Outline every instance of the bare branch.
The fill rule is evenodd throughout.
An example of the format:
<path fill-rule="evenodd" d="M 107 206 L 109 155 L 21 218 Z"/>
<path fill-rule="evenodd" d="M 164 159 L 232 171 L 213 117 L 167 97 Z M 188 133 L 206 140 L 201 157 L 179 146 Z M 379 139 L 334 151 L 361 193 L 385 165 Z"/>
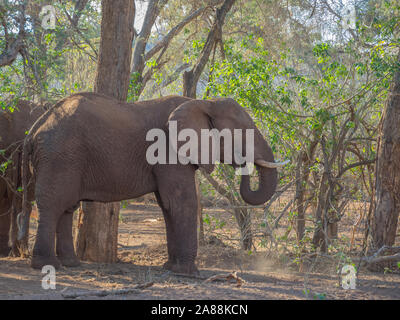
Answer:
<path fill-rule="evenodd" d="M 167 35 L 166 35 L 153 47 L 145 54 L 145 60 L 147 61 L 163 48 L 168 46 L 173 37 L 177 35 L 183 28 L 185 26 L 193 20 L 195 19 L 203 13 L 208 7 L 203 7 L 191 13 L 178 24 L 169 31 Z"/>
<path fill-rule="evenodd" d="M 222 33 L 222 27 L 224 23 L 226 15 L 230 10 L 235 2 L 235 0 L 225 0 L 221 7 L 217 9 L 216 16 L 214 23 L 209 33 L 206 41 L 200 56 L 200 58 L 192 70 L 185 72 L 183 76 L 184 80 L 184 86 L 183 91 L 185 96 L 196 98 L 196 89 L 199 78 L 205 67 L 209 59 L 212 50 L 216 42 L 221 41 Z"/>
<path fill-rule="evenodd" d="M 135 46 L 133 51 L 132 64 L 132 73 L 137 72 L 141 75 L 145 67 L 145 57 L 144 57 L 146 45 L 151 32 L 151 30 L 161 10 L 169 0 L 150 0 L 146 12 L 142 28 L 135 40 Z"/>

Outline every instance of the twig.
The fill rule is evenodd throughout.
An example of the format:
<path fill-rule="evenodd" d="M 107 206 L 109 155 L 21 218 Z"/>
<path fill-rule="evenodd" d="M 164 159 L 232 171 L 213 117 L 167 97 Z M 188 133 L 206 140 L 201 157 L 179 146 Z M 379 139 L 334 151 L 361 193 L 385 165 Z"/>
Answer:
<path fill-rule="evenodd" d="M 204 280 L 207 278 L 203 277 L 202 277 L 198 275 L 193 275 L 181 273 L 169 272 L 171 273 L 167 273 L 171 276 L 187 278 L 191 279 Z"/>
<path fill-rule="evenodd" d="M 400 247 L 395 247 L 383 246 L 374 254 L 372 256 L 366 257 L 361 258 L 361 262 L 367 263 L 368 265 L 373 264 L 375 264 L 385 262 L 396 261 L 400 261 Z M 398 253 L 391 255 L 387 256 L 383 256 L 383 253 L 387 251 L 395 251 Z"/>
<path fill-rule="evenodd" d="M 244 280 L 238 276 L 236 271 L 233 272 L 228 274 L 221 274 L 215 275 L 205 280 L 204 283 L 213 282 L 211 281 L 226 280 L 224 281 L 236 280 L 236 283 L 237 287 L 241 287 L 242 284 L 245 283 L 245 280 Z"/>
<path fill-rule="evenodd" d="M 92 296 L 96 296 L 103 297 L 109 295 L 117 295 L 133 293 L 138 293 L 143 289 L 153 286 L 154 282 L 146 282 L 148 283 L 140 284 L 130 288 L 126 288 L 115 290 L 108 290 L 88 291 L 84 292 L 68 293 L 61 293 L 64 298 L 74 299 L 79 297 Z"/>

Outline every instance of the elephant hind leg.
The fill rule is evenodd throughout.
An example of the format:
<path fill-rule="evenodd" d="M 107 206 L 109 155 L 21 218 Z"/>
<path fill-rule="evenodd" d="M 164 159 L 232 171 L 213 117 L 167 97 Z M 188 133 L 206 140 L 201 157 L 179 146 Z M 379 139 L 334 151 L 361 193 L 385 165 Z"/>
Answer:
<path fill-rule="evenodd" d="M 39 219 L 38 228 L 31 261 L 31 267 L 35 269 L 40 269 L 44 267 L 42 266 L 50 265 L 57 269 L 61 266 L 60 262 L 57 258 L 55 254 L 55 242 L 56 228 L 59 218 L 63 212 L 54 208 L 43 208 L 38 203 Z"/>
<path fill-rule="evenodd" d="M 56 251 L 57 257 L 63 266 L 70 267 L 75 267 L 80 265 L 80 262 L 78 258 L 75 253 L 73 241 L 72 227 L 73 219 L 73 211 L 79 206 L 75 206 L 70 209 L 65 211 L 60 217 L 57 224 L 56 235 Z"/>
<path fill-rule="evenodd" d="M 60 267 L 61 264 L 56 255 L 55 245 L 56 241 L 56 234 L 58 239 L 57 244 L 57 254 L 63 259 L 65 263 L 70 265 L 72 261 L 66 261 L 74 258 L 72 238 L 72 208 L 79 202 L 79 175 L 73 175 L 69 169 L 64 167 L 61 161 L 57 165 L 57 169 L 37 166 L 35 193 L 39 216 L 37 234 L 33 251 L 31 266 L 34 268 L 40 268 L 46 265 L 53 265 L 55 268 Z"/>
<path fill-rule="evenodd" d="M 60 204 L 56 204 L 57 198 L 50 201 L 46 199 L 46 202 L 41 196 L 37 197 L 38 215 L 39 216 L 37 233 L 33 250 L 31 264 L 31 268 L 40 269 L 46 265 L 51 265 L 57 269 L 61 266 L 60 262 L 56 256 L 55 251 L 55 240 L 58 223 L 65 210 L 60 209 Z"/>

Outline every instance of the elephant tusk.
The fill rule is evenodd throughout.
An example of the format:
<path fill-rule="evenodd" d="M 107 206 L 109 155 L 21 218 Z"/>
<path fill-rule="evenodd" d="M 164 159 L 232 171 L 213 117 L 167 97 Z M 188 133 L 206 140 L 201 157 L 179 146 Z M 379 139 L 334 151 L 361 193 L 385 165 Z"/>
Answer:
<path fill-rule="evenodd" d="M 256 164 L 263 167 L 268 168 L 279 168 L 284 166 L 291 161 L 289 160 L 285 160 L 287 161 L 277 163 L 273 162 L 269 162 L 261 159 L 259 159 L 255 161 Z"/>

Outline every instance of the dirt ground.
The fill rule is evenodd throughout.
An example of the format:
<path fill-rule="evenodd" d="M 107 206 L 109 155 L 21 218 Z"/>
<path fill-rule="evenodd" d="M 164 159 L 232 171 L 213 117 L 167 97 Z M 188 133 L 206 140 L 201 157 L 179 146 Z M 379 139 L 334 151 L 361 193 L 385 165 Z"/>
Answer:
<path fill-rule="evenodd" d="M 200 247 L 197 262 L 200 272 L 200 278 L 193 278 L 173 274 L 162 269 L 161 265 L 167 260 L 165 228 L 160 209 L 156 204 L 133 202 L 122 210 L 119 234 L 119 262 L 115 264 L 103 264 L 83 262 L 81 266 L 76 268 L 63 268 L 56 273 L 56 290 L 42 290 L 43 273 L 28 267 L 27 260 L 16 258 L 0 258 L 0 299 L 66 299 L 63 295 L 81 292 L 88 293 L 74 299 L 225 299 L 230 300 L 241 299 L 248 300 L 283 299 L 400 299 L 400 274 L 384 273 L 375 274 L 362 269 L 358 276 L 355 290 L 345 290 L 341 287 L 338 275 L 333 270 L 321 272 L 297 272 L 289 268 L 284 268 L 274 261 L 267 259 L 264 252 L 245 253 L 224 241 L 220 241 Z M 218 274 L 228 274 L 233 271 L 237 271 L 237 275 L 245 281 L 239 288 L 235 282 L 221 281 L 205 282 L 205 279 Z M 101 297 L 92 294 L 97 290 L 115 290 L 132 287 L 136 285 L 151 282 L 152 286 L 124 294 L 108 294 Z M 210 216 L 223 216 L 225 212 L 207 208 L 206 213 Z"/>

